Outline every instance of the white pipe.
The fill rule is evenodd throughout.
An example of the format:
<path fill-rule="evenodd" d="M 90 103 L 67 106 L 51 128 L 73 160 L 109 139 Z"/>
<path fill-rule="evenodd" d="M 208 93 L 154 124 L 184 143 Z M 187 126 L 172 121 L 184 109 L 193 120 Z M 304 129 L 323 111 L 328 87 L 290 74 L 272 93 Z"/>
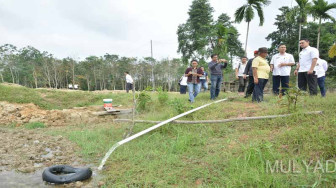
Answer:
<path fill-rule="evenodd" d="M 138 137 L 143 135 L 168 123 L 184 116 L 189 114 L 206 107 L 210 105 L 224 101 L 225 101 L 228 99 L 226 98 L 210 103 L 209 103 L 199 107 L 183 113 L 174 117 L 159 123 L 158 124 L 144 130 L 129 137 L 125 139 L 120 141 L 113 145 L 110 149 L 105 155 L 100 164 L 98 168 L 98 170 L 102 170 L 103 167 L 106 161 L 115 149 L 121 145 L 122 145 Z"/>

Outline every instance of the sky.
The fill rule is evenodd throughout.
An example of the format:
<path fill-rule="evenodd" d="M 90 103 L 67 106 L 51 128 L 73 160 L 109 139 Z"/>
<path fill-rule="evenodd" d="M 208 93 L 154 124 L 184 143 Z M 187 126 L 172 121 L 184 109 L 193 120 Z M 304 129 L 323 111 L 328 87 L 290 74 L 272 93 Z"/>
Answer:
<path fill-rule="evenodd" d="M 80 60 L 91 55 L 101 56 L 107 53 L 130 57 L 147 57 L 151 55 L 150 41 L 153 40 L 153 57 L 157 59 L 181 57 L 177 52 L 178 41 L 176 33 L 178 25 L 186 22 L 188 18 L 188 11 L 192 0 L 71 0 L 0 0 L 0 45 L 8 43 L 21 48 L 30 45 L 42 51 L 48 51 L 58 58 L 72 57 Z M 259 27 L 258 17 L 251 22 L 247 49 L 248 57 L 252 56 L 254 50 L 260 47 L 269 47 L 271 43 L 264 38 L 276 29 L 273 24 L 281 6 L 287 6 L 296 5 L 294 0 L 272 0 L 270 5 L 264 9 L 265 19 L 264 26 Z M 210 4 L 214 9 L 214 19 L 222 13 L 226 13 L 232 18 L 236 9 L 246 2 L 246 0 L 210 0 Z M 247 23 L 235 24 L 240 34 L 240 40 L 245 43 Z M 336 2 L 336 0 L 329 0 L 329 2 Z"/>

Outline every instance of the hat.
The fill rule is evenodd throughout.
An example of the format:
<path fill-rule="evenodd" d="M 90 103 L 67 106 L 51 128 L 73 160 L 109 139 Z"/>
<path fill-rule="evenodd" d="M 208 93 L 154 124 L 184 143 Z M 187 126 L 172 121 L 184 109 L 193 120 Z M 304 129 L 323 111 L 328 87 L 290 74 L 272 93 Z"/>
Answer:
<path fill-rule="evenodd" d="M 256 50 L 255 49 L 254 54 L 258 54 L 258 50 Z"/>

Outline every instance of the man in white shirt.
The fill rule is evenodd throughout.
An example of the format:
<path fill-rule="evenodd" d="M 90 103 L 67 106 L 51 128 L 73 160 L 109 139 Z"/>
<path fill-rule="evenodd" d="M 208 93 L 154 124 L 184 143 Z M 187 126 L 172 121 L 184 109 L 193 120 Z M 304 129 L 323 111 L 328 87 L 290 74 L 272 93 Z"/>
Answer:
<path fill-rule="evenodd" d="M 246 77 L 244 80 L 244 74 L 245 68 L 247 64 L 247 59 L 248 61 L 247 57 L 242 57 L 241 60 L 241 62 L 239 62 L 235 69 L 235 71 L 236 79 L 239 80 L 239 87 L 238 89 L 239 95 L 244 95 L 245 88 L 247 81 Z"/>
<path fill-rule="evenodd" d="M 326 94 L 325 81 L 325 74 L 328 69 L 328 65 L 327 61 L 324 60 L 320 58 L 317 61 L 317 63 L 314 70 L 315 70 L 317 77 L 318 86 L 319 86 L 322 98 L 323 96 L 324 98 Z"/>
<path fill-rule="evenodd" d="M 307 39 L 301 39 L 299 44 L 302 49 L 302 50 L 299 55 L 299 62 L 295 71 L 295 75 L 298 75 L 298 85 L 299 89 L 306 91 L 307 91 L 307 86 L 308 84 L 310 96 L 311 95 L 317 95 L 317 77 L 315 74 L 314 68 L 315 68 L 317 61 L 319 57 L 319 51 L 315 48 L 309 46 L 309 40 Z"/>
<path fill-rule="evenodd" d="M 273 56 L 271 62 L 270 61 L 271 66 L 271 70 L 273 73 L 273 92 L 275 95 L 279 95 L 279 90 L 280 84 L 281 82 L 281 88 L 282 88 L 281 92 L 284 96 L 285 92 L 289 87 L 289 79 L 291 70 L 291 66 L 295 65 L 295 61 L 293 55 L 286 53 L 286 45 L 284 44 L 280 44 L 278 48 L 279 53 Z"/>
<path fill-rule="evenodd" d="M 126 80 L 126 91 L 128 94 L 130 89 L 131 91 L 133 88 L 133 80 L 131 76 L 130 77 L 129 72 L 125 72 Z"/>

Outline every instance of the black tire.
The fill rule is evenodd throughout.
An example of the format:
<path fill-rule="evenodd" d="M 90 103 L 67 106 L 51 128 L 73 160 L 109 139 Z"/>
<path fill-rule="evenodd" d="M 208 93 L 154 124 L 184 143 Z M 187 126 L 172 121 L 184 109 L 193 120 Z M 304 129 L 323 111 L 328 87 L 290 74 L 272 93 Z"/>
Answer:
<path fill-rule="evenodd" d="M 64 165 L 58 165 L 47 168 L 44 171 L 42 174 L 42 180 L 51 183 L 60 184 L 64 184 L 78 181 L 82 181 L 88 179 L 92 176 L 92 170 L 89 168 L 74 168 L 70 166 Z M 56 175 L 58 174 L 66 174 L 64 175 Z"/>

